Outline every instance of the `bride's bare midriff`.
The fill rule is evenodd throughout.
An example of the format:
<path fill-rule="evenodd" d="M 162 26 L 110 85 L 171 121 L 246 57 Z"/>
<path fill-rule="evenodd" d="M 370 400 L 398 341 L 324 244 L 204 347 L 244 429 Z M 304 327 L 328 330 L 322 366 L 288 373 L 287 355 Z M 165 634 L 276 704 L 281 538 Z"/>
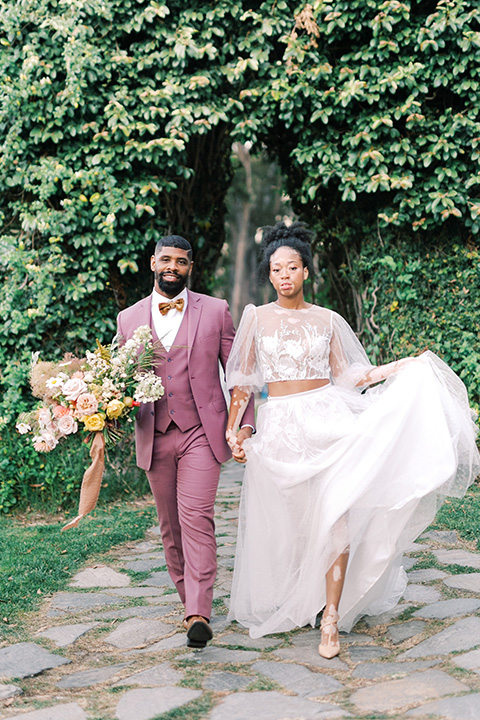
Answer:
<path fill-rule="evenodd" d="M 299 393 L 317 389 L 329 384 L 329 379 L 315 379 L 313 380 L 297 380 L 273 382 L 268 384 L 268 394 L 275 397 Z"/>

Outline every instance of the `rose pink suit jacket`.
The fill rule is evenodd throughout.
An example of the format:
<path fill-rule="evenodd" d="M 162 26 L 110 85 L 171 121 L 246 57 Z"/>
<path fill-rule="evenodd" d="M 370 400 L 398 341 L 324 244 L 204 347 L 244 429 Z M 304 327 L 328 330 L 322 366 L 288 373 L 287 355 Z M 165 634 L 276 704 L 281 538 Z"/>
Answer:
<path fill-rule="evenodd" d="M 228 413 L 218 371 L 218 360 L 224 369 L 233 341 L 234 329 L 227 301 L 194 292 L 188 291 L 188 302 L 185 319 L 188 323 L 188 373 L 194 401 L 207 439 L 218 462 L 226 462 L 232 455 L 225 439 L 225 432 Z M 153 404 L 142 404 L 136 416 L 136 449 L 137 465 L 145 470 L 149 471 L 152 461 L 155 421 Z M 117 320 L 118 333 L 125 341 L 130 338 L 136 328 L 142 325 L 152 326 L 151 313 L 151 295 L 119 313 Z M 243 417 L 243 423 L 254 426 L 254 405 L 252 397 Z"/>

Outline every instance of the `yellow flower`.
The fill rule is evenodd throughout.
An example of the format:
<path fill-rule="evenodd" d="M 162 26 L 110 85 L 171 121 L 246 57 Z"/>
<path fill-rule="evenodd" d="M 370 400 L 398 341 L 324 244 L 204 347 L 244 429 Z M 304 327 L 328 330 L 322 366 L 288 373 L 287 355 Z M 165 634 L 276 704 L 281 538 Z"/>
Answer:
<path fill-rule="evenodd" d="M 104 428 L 105 422 L 103 418 L 97 413 L 83 418 L 83 420 L 85 427 L 88 431 L 100 431 Z"/>
<path fill-rule="evenodd" d="M 106 405 L 106 413 L 108 418 L 113 419 L 120 417 L 125 406 L 123 402 L 117 399 L 113 399 Z"/>

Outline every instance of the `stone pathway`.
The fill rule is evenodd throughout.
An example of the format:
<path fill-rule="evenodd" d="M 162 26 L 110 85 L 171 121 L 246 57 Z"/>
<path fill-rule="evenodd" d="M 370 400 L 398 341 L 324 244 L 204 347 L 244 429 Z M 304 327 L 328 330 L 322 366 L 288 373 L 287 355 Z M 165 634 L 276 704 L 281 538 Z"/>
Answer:
<path fill-rule="evenodd" d="M 480 708 L 480 554 L 473 552 L 452 532 L 428 532 L 412 546 L 404 561 L 410 581 L 403 599 L 393 612 L 360 621 L 351 633 L 341 635 L 342 655 L 328 662 L 317 655 L 318 631 L 307 627 L 289 633 L 252 640 L 242 627 L 226 622 L 235 548 L 236 522 L 243 467 L 230 462 L 223 468 L 217 504 L 217 525 L 219 568 L 214 594 L 213 641 L 205 650 L 193 651 L 185 646 L 185 634 L 181 626 L 182 606 L 166 570 L 163 552 L 156 529 L 151 530 L 144 541 L 129 544 L 119 549 L 107 566 L 88 567 L 75 576 L 68 591 L 60 592 L 44 604 L 35 633 L 26 642 L 0 647 L 0 720 L 13 717 L 28 720 L 156 720 L 160 718 L 194 720 L 265 720 L 327 718 L 479 720 Z"/>

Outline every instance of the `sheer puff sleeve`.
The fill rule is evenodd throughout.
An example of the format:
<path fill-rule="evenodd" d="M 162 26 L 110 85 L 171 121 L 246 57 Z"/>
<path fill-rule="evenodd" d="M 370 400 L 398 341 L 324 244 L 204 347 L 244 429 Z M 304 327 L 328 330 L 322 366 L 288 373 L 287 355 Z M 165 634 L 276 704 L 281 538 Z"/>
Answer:
<path fill-rule="evenodd" d="M 236 387 L 247 393 L 258 392 L 264 387 L 264 380 L 257 360 L 256 345 L 257 319 L 256 309 L 254 305 L 250 304 L 245 307 L 228 359 L 226 367 L 226 375 L 227 385 L 230 390 Z"/>
<path fill-rule="evenodd" d="M 363 347 L 350 326 L 341 316 L 332 311 L 332 333 L 330 345 L 330 368 L 333 383 L 346 388 L 352 388 L 368 384 L 366 377 L 369 372 L 373 370 L 375 366 L 370 363 Z"/>

